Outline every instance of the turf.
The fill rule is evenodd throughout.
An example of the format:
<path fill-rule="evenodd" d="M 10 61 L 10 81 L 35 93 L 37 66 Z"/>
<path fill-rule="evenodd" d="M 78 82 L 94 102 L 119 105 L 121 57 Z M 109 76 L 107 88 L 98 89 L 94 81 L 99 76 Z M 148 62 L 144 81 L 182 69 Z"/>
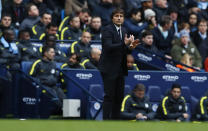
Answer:
<path fill-rule="evenodd" d="M 119 121 L 95 121 L 67 120 L 0 120 L 0 130 L 3 131 L 140 131 L 191 131 L 207 131 L 208 129 L 208 123 L 186 123 L 166 122 L 139 122 Z"/>

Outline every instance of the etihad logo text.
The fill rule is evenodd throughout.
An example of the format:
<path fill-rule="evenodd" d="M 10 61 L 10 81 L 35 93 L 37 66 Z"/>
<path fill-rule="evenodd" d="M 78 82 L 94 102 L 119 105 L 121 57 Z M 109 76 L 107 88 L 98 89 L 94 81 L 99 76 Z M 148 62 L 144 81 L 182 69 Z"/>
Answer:
<path fill-rule="evenodd" d="M 170 64 L 166 64 L 165 67 L 168 69 L 166 70 L 173 71 L 180 71 L 180 69 Z"/>
<path fill-rule="evenodd" d="M 179 76 L 173 75 L 174 76 L 170 75 L 163 75 L 162 78 L 163 79 L 166 81 L 175 81 L 179 79 Z"/>
<path fill-rule="evenodd" d="M 25 104 L 29 105 L 33 105 L 36 104 L 36 98 L 27 97 L 23 97 L 22 100 Z"/>
<path fill-rule="evenodd" d="M 141 80 L 146 81 L 150 79 L 152 77 L 149 75 L 134 75 L 134 78 L 137 80 Z"/>
<path fill-rule="evenodd" d="M 207 77 L 205 76 L 191 76 L 191 80 L 193 80 L 195 82 L 203 82 L 207 80 Z"/>
<path fill-rule="evenodd" d="M 140 53 L 137 54 L 137 55 L 139 58 L 140 59 L 147 62 L 152 61 L 152 57 L 150 57 Z"/>
<path fill-rule="evenodd" d="M 94 76 L 90 73 L 77 73 L 76 76 L 77 77 L 80 79 L 90 79 Z"/>

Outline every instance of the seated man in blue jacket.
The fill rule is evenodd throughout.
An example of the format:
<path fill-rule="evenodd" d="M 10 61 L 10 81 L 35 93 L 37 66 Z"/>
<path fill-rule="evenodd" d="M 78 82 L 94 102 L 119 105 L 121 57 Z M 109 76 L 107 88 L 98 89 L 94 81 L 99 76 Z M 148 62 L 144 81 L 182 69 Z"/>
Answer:
<path fill-rule="evenodd" d="M 137 84 L 134 88 L 131 94 L 127 95 L 123 100 L 121 108 L 121 116 L 123 119 L 132 120 L 150 120 L 154 119 L 155 113 L 154 111 L 153 113 L 152 107 L 150 103 L 148 98 L 145 95 L 145 86 L 142 84 Z"/>

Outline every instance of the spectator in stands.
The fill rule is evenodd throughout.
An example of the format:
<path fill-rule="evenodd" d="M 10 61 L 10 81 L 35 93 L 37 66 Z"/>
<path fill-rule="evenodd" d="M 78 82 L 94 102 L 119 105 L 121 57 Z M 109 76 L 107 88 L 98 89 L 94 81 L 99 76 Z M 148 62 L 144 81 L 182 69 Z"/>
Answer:
<path fill-rule="evenodd" d="M 58 29 L 58 26 L 56 24 L 52 22 L 53 23 L 49 23 L 46 27 L 46 31 L 40 35 L 39 40 L 45 41 L 43 40 L 45 40 L 45 36 L 48 35 L 55 35 L 58 41 L 59 39 L 59 34 L 57 33 Z"/>
<path fill-rule="evenodd" d="M 193 114 L 196 116 L 193 116 L 197 119 L 195 120 L 202 121 L 208 121 L 208 93 L 206 90 L 205 95 L 202 96 L 198 102 L 196 109 L 196 114 Z"/>
<path fill-rule="evenodd" d="M 153 120 L 155 116 L 155 112 L 153 112 L 152 107 L 152 106 L 149 100 L 145 95 L 145 86 L 142 84 L 137 84 L 132 91 L 131 94 L 127 95 L 123 100 L 121 110 L 121 118 L 129 120 L 138 120 L 142 121 L 147 120 Z"/>
<path fill-rule="evenodd" d="M 186 104 L 185 100 L 183 96 L 181 96 L 181 85 L 177 84 L 173 84 L 170 91 L 167 96 L 164 97 L 159 105 L 158 109 L 157 110 L 157 118 L 161 119 L 162 120 L 173 120 L 177 122 L 186 121 L 188 120 L 189 116 L 186 109 Z"/>
<path fill-rule="evenodd" d="M 193 13 L 192 13 L 190 14 L 189 15 L 189 22 L 188 20 L 190 27 L 190 31 L 191 33 L 196 31 L 197 29 L 197 24 L 198 18 L 197 14 Z"/>
<path fill-rule="evenodd" d="M 129 14 L 132 10 L 137 8 L 141 8 L 141 0 L 124 0 L 125 4 L 125 10 L 126 14 Z"/>
<path fill-rule="evenodd" d="M 197 46 L 201 56 L 202 56 L 202 58 L 203 62 L 208 55 L 208 23 L 205 19 L 201 19 L 198 24 L 198 30 L 194 31 L 196 32 L 191 33 L 191 37 L 195 45 Z"/>
<path fill-rule="evenodd" d="M 36 5 L 38 9 L 40 14 L 42 15 L 44 12 L 49 11 L 48 6 L 47 8 L 47 4 L 43 3 L 44 0 L 31 0 L 30 3 L 32 3 Z M 49 12 L 52 13 L 52 11 Z"/>
<path fill-rule="evenodd" d="M 54 48 L 49 46 L 44 46 L 42 52 L 42 58 L 37 60 L 33 63 L 29 72 L 29 75 L 33 77 L 36 81 L 40 82 L 44 87 L 46 90 L 47 88 L 47 96 L 53 98 L 59 98 L 57 102 L 56 103 L 60 110 L 61 110 L 64 97 L 65 99 L 66 97 L 64 93 L 61 88 L 57 87 L 56 84 L 58 83 L 59 75 L 57 72 L 56 67 L 56 63 L 54 62 L 55 52 Z"/>
<path fill-rule="evenodd" d="M 80 11 L 78 15 L 80 19 L 80 29 L 83 31 L 88 27 L 91 21 L 91 17 L 90 12 L 87 8 L 83 8 L 81 11 L 81 13 Z"/>
<path fill-rule="evenodd" d="M 135 36 L 135 38 L 139 38 L 140 33 L 145 29 L 148 27 L 148 23 L 145 21 L 146 22 L 142 22 L 141 15 L 142 15 L 141 13 L 141 9 L 135 8 L 133 8 L 130 13 L 129 19 L 128 17 L 124 22 L 124 25 L 127 30 L 129 34 L 131 34 Z"/>
<path fill-rule="evenodd" d="M 30 41 L 30 31 L 28 30 L 20 30 L 18 34 L 18 42 L 16 43 L 21 53 L 21 61 L 32 61 L 37 60 L 38 57 L 37 54 L 38 51 L 36 47 L 34 47 Z"/>
<path fill-rule="evenodd" d="M 70 24 L 66 27 L 62 29 L 64 30 L 61 31 L 61 40 L 79 40 L 81 36 L 82 32 L 80 28 L 80 18 L 77 16 L 73 16 L 73 15 L 68 18 L 70 18 L 69 23 Z"/>
<path fill-rule="evenodd" d="M 188 19 L 188 8 L 186 3 L 185 0 L 168 0 L 169 9 L 170 8 L 176 8 L 177 11 L 179 16 L 178 17 L 180 18 L 178 18 L 180 22 L 186 22 Z"/>
<path fill-rule="evenodd" d="M 156 15 L 154 11 L 151 9 L 146 9 L 144 12 L 144 17 L 145 21 L 149 22 L 148 23 L 148 27 L 145 29 L 151 30 L 155 28 L 156 27 L 157 27 Z"/>
<path fill-rule="evenodd" d="M 152 32 L 151 32 L 147 30 L 146 30 L 142 33 L 141 37 L 141 41 L 142 40 L 140 45 L 138 47 L 140 48 L 135 48 L 139 50 L 139 52 L 140 52 L 146 55 L 150 55 L 151 56 L 153 52 L 154 53 L 158 54 L 162 54 L 161 53 L 158 49 L 153 43 L 153 36 Z M 146 50 L 144 50 L 145 48 Z M 146 51 L 147 49 L 148 51 Z M 149 50 L 150 52 L 148 52 Z M 151 51 L 152 53 L 150 53 Z M 140 49 L 141 48 L 143 49 Z"/>
<path fill-rule="evenodd" d="M 0 39 L 0 64 L 8 68 L 9 69 L 19 69 L 20 67 L 20 63 L 19 65 L 20 59 L 20 54 L 19 50 L 17 46 L 14 42 L 15 35 L 13 30 L 11 29 L 5 29 L 3 32 L 3 34 L 1 38 Z"/>
<path fill-rule="evenodd" d="M 54 35 L 48 34 L 47 36 L 46 34 L 46 39 L 44 44 L 45 46 L 49 46 L 53 47 L 55 52 L 54 61 L 64 63 L 68 60 L 67 59 L 66 54 L 60 50 L 58 45 L 56 45 L 56 36 Z M 39 55 L 38 55 L 40 58 L 43 50 L 43 46 L 41 46 L 38 50 Z"/>
<path fill-rule="evenodd" d="M 45 32 L 47 25 L 51 23 L 52 17 L 52 15 L 48 12 L 44 12 L 41 17 L 40 21 L 32 27 L 32 38 L 36 39 L 40 39 L 41 34 Z"/>
<path fill-rule="evenodd" d="M 2 16 L 0 24 L 0 36 L 1 38 L 3 31 L 6 29 L 10 29 L 8 28 L 13 29 L 12 24 L 11 26 L 12 22 L 12 18 L 10 14 L 2 14 Z"/>
<path fill-rule="evenodd" d="M 128 71 L 126 61 L 127 57 L 126 56 L 128 52 L 130 49 L 134 49 L 139 43 L 138 39 L 134 40 L 134 38 L 131 34 L 128 39 L 125 28 L 122 25 L 124 21 L 124 11 L 121 9 L 117 9 L 113 11 L 111 15 L 112 23 L 107 26 L 104 27 L 102 31 L 102 51 L 99 63 L 99 68 L 103 80 L 105 96 L 104 95 L 103 112 L 103 119 L 119 119 L 120 117 L 120 112 L 124 91 L 124 76 L 128 74 Z"/>
<path fill-rule="evenodd" d="M 32 29 L 33 24 L 34 25 L 40 21 L 39 12 L 39 11 L 36 5 L 30 3 L 26 5 L 27 13 L 28 17 L 25 18 L 20 25 L 19 30 L 26 29 Z"/>
<path fill-rule="evenodd" d="M 206 0 L 198 0 L 197 3 L 197 7 L 199 8 L 200 12 L 198 13 L 200 18 L 203 19 L 204 19 L 208 20 L 208 1 Z"/>
<path fill-rule="evenodd" d="M 182 64 L 178 64 L 175 66 L 183 70 L 189 71 L 188 72 L 195 72 L 195 69 L 189 68 L 192 67 L 193 64 L 192 64 L 192 59 L 191 56 L 187 53 L 184 54 L 182 57 L 180 61 Z M 184 65 L 187 65 L 187 66 L 184 66 Z M 184 65 L 181 65 L 184 64 Z M 189 66 L 189 67 L 186 67 Z"/>
<path fill-rule="evenodd" d="M 177 38 L 179 34 L 179 32 L 180 32 L 178 28 L 179 28 L 180 22 L 178 19 L 178 12 L 176 8 L 173 7 L 168 9 L 168 13 L 171 18 L 171 19 L 173 22 L 173 24 L 171 28 L 174 33 L 174 37 L 176 37 Z"/>
<path fill-rule="evenodd" d="M 83 7 L 84 8 L 87 8 L 87 1 L 85 0 L 79 1 L 81 0 L 76 1 L 78 0 L 65 0 L 65 15 L 67 16 L 73 14 L 75 14 L 81 11 Z"/>
<path fill-rule="evenodd" d="M 26 16 L 26 10 L 23 0 L 12 0 L 10 1 L 9 1 L 5 4 L 4 4 L 2 12 L 2 14 L 7 13 L 5 14 L 10 14 L 12 19 L 12 25 L 16 26 L 14 27 L 18 29 L 19 25 L 21 24 L 23 20 Z"/>
<path fill-rule="evenodd" d="M 147 9 L 153 9 L 153 0 L 141 0 L 142 10 L 142 19 L 144 19 L 144 11 Z"/>
<path fill-rule="evenodd" d="M 127 57 L 127 66 L 128 70 L 129 70 L 139 71 L 139 67 L 138 69 L 137 64 L 135 64 L 134 57 L 130 54 L 128 54 Z"/>
<path fill-rule="evenodd" d="M 80 65 L 81 59 L 80 55 L 76 53 L 72 53 L 69 57 L 68 61 L 66 62 L 68 63 L 64 63 L 61 67 L 61 69 L 68 68 L 78 69 L 82 69 L 84 68 Z"/>
<path fill-rule="evenodd" d="M 174 36 L 174 32 L 171 30 L 172 24 L 172 20 L 169 15 L 164 15 L 163 17 L 162 15 L 161 21 L 160 21 L 158 26 L 154 28 L 152 32 L 154 37 L 153 43 L 159 50 L 160 51 L 165 54 L 170 54 L 171 45 L 171 41 L 172 41 Z"/>
<path fill-rule="evenodd" d="M 69 49 L 69 54 L 76 53 L 78 53 L 81 57 L 82 58 L 86 57 L 89 58 L 90 58 L 90 56 L 91 46 L 90 48 L 91 34 L 88 32 L 83 32 L 82 35 L 81 40 L 73 42 Z"/>
<path fill-rule="evenodd" d="M 92 48 L 90 52 L 90 58 L 86 58 L 86 57 L 81 60 L 80 65 L 85 69 L 97 69 L 98 67 L 98 63 L 100 58 L 101 52 L 102 51 L 96 48 Z"/>
<path fill-rule="evenodd" d="M 87 31 L 91 33 L 92 39 L 93 40 L 101 40 L 101 25 L 102 27 L 101 18 L 98 16 L 93 16 L 91 20 L 91 23 L 89 28 L 87 28 Z"/>
<path fill-rule="evenodd" d="M 186 30 L 182 30 L 180 33 L 180 40 L 175 42 L 179 42 L 177 43 L 173 43 L 173 46 L 171 50 L 171 55 L 174 60 L 179 61 L 180 61 L 182 57 L 185 53 L 189 53 L 187 54 L 191 55 L 191 57 L 193 61 L 193 67 L 198 68 L 196 69 L 200 69 L 202 66 L 202 59 L 197 48 L 196 47 L 190 40 L 190 38 L 189 34 Z"/>
<path fill-rule="evenodd" d="M 156 19 L 158 22 L 163 15 L 168 15 L 168 5 L 167 0 L 155 0 L 155 3 L 153 9 L 156 13 L 156 18 L 158 19 Z"/>
<path fill-rule="evenodd" d="M 102 25 L 105 26 L 111 22 L 111 21 L 110 17 L 113 10 L 114 9 L 116 8 L 113 5 L 113 0 L 100 0 L 100 2 L 98 3 L 94 1 L 96 0 L 88 0 L 88 6 L 92 14 L 92 16 L 100 16 L 102 21 Z"/>

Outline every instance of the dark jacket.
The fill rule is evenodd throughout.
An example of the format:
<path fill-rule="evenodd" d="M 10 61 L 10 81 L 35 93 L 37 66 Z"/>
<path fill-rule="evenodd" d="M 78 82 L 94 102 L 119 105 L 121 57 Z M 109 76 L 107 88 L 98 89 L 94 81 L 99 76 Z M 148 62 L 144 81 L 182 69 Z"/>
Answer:
<path fill-rule="evenodd" d="M 145 97 L 142 99 L 137 98 L 134 94 L 133 91 L 131 94 L 126 96 L 123 101 L 122 103 L 121 112 L 121 116 L 124 120 L 125 119 L 131 120 L 136 119 L 136 115 L 139 113 L 141 113 L 146 116 L 147 116 L 147 119 L 150 120 L 154 119 L 155 113 L 156 112 L 153 112 L 151 103 L 150 103 L 148 98 L 146 97 Z"/>
<path fill-rule="evenodd" d="M 82 58 L 86 57 L 89 58 L 90 57 L 90 53 L 91 49 L 89 42 L 88 44 L 85 44 L 80 41 L 76 41 L 74 42 L 73 42 L 69 49 L 69 55 L 73 53 L 78 53 L 81 57 Z"/>
<path fill-rule="evenodd" d="M 102 35 L 101 34 L 101 29 L 97 30 L 96 30 L 92 28 L 89 28 L 85 29 L 89 32 L 90 32 L 92 39 L 93 40 L 101 40 Z"/>
<path fill-rule="evenodd" d="M 171 40 L 172 41 L 174 36 L 174 32 L 171 30 L 168 31 L 168 35 L 166 39 L 164 37 L 158 27 L 155 27 L 152 32 L 154 37 L 153 43 L 159 50 L 165 54 L 170 54 L 170 50 L 172 46 L 171 44 Z"/>
<path fill-rule="evenodd" d="M 85 69 L 97 69 L 98 65 L 98 62 L 97 62 L 90 57 L 91 58 L 83 58 L 80 63 L 81 66 Z"/>
<path fill-rule="evenodd" d="M 9 69 L 18 69 L 20 66 L 19 61 L 20 63 L 20 52 L 17 46 L 16 47 L 16 43 L 8 43 L 2 36 L 0 39 L 0 64 L 5 66 Z"/>
<path fill-rule="evenodd" d="M 61 31 L 61 39 L 59 40 L 79 40 L 81 37 L 82 33 L 81 29 L 77 29 L 70 27 L 66 27 L 62 29 L 64 30 Z"/>
<path fill-rule="evenodd" d="M 39 59 L 37 60 L 33 63 L 29 72 L 29 76 L 30 75 L 35 78 L 39 81 L 44 85 L 50 87 L 55 87 L 58 81 L 58 74 L 56 70 L 56 64 L 55 62 L 42 59 Z"/>
<path fill-rule="evenodd" d="M 122 35 L 122 41 L 121 39 L 118 34 L 118 33 L 114 24 L 110 24 L 102 29 L 102 52 L 101 54 L 98 69 L 99 67 L 100 72 L 105 73 L 112 76 L 123 75 L 127 75 L 128 73 L 127 64 L 127 58 L 128 48 L 125 44 L 124 42 L 124 38 L 126 33 L 126 31 L 124 27 L 121 27 Z"/>
<path fill-rule="evenodd" d="M 196 109 L 196 113 L 195 116 L 196 120 L 208 121 L 208 97 L 206 96 L 202 96 L 204 97 L 201 97 L 199 101 Z"/>
<path fill-rule="evenodd" d="M 159 105 L 158 109 L 157 110 L 157 118 L 165 120 L 174 120 L 179 119 L 183 121 L 184 120 L 185 120 L 183 116 L 183 113 L 187 113 L 186 108 L 186 103 L 184 97 L 181 96 L 177 99 L 175 99 L 171 96 L 173 95 L 169 95 L 165 97 L 164 97 Z"/>
<path fill-rule="evenodd" d="M 32 34 L 32 38 L 35 39 L 40 39 L 41 34 L 45 32 L 46 28 L 46 27 L 43 23 L 39 21 L 39 22 L 32 27 L 32 32 L 31 30 Z"/>
<path fill-rule="evenodd" d="M 37 55 L 38 49 L 32 45 L 30 41 L 21 41 L 17 42 L 17 45 L 21 53 L 21 61 L 32 61 L 37 59 L 38 57 Z"/>

